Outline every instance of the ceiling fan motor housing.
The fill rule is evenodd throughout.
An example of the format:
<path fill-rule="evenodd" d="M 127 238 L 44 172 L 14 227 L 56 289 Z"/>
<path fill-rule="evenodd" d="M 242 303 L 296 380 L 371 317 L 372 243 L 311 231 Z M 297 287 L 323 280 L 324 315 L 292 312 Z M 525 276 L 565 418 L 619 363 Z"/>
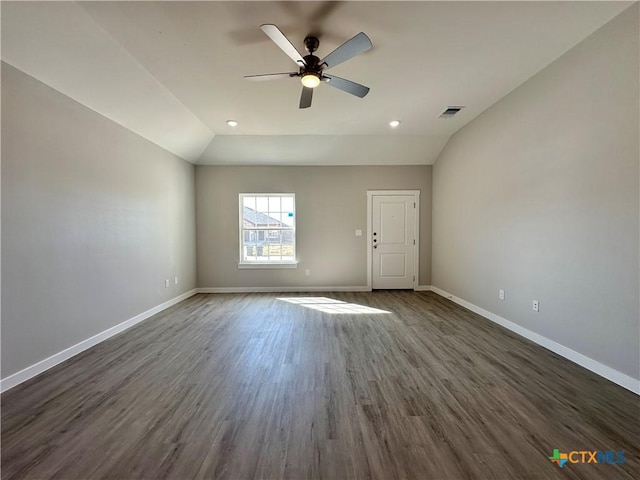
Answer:
<path fill-rule="evenodd" d="M 308 55 L 303 57 L 306 64 L 300 68 L 300 74 L 309 73 L 316 73 L 319 77 L 322 71 L 322 66 L 319 58 L 313 55 Z"/>
<path fill-rule="evenodd" d="M 319 45 L 319 41 L 317 37 L 311 36 L 307 36 L 304 41 L 305 47 L 309 54 L 303 57 L 305 65 L 300 68 L 300 75 L 308 74 L 311 73 L 321 77 L 322 67 L 320 60 L 317 56 L 313 55 L 313 52 L 316 51 Z"/>
<path fill-rule="evenodd" d="M 313 36 L 307 36 L 304 40 L 305 47 L 307 51 L 311 54 L 318 49 L 319 45 L 319 40 L 317 37 Z"/>

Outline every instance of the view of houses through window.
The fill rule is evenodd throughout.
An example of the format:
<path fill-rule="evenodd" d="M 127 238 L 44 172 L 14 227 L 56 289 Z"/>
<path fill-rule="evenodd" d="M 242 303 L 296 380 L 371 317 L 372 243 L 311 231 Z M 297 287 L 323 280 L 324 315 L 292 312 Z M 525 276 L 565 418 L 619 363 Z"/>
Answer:
<path fill-rule="evenodd" d="M 282 263 L 292 263 L 296 262 L 295 249 L 295 194 L 240 194 L 240 263 L 269 263 L 273 264 Z"/>

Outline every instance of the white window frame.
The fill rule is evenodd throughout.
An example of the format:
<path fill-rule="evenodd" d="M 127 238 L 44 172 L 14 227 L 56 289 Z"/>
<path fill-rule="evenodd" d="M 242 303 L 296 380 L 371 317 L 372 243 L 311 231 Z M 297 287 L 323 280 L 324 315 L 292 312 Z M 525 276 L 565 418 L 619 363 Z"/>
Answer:
<path fill-rule="evenodd" d="M 297 268 L 298 260 L 297 262 L 296 227 L 297 222 L 296 215 L 296 199 L 294 193 L 239 193 L 239 235 L 238 239 L 239 253 L 238 269 L 281 268 Z M 268 262 L 246 261 L 243 254 L 244 238 L 245 227 L 244 226 L 244 197 L 293 197 L 293 227 L 269 227 L 258 229 L 247 229 L 247 231 L 263 230 L 265 231 L 272 230 L 293 231 L 293 245 L 294 261 L 276 261 Z"/>

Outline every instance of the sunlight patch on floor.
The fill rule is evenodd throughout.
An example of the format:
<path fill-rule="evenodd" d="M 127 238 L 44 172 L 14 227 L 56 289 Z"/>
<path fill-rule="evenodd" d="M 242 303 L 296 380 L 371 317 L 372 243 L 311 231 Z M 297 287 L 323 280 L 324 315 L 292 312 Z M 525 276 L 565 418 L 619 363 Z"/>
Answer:
<path fill-rule="evenodd" d="M 325 313 L 334 314 L 384 314 L 390 312 L 366 306 L 342 301 L 326 297 L 286 297 L 277 299 L 299 305 L 308 308 L 321 311 Z"/>

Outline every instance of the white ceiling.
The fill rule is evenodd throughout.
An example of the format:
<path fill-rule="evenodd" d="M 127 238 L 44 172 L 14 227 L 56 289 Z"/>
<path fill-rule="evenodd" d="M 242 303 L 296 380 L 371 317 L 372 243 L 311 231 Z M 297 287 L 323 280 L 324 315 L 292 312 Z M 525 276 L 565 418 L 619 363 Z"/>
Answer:
<path fill-rule="evenodd" d="M 358 2 L 192 2 L 2 2 L 2 60 L 190 162 L 208 164 L 432 164 L 450 135 L 629 6 L 632 2 Z M 311 31 L 321 31 L 320 58 L 362 30 L 373 40 L 373 49 L 329 71 L 372 88 L 363 100 L 322 84 L 316 89 L 311 109 L 298 110 L 301 86 L 297 78 L 267 82 L 247 82 L 243 75 L 295 71 L 296 66 L 259 28 L 259 24 L 275 22 L 301 52 L 304 36 Z M 465 109 L 454 119 L 441 119 L 437 116 L 449 105 L 465 105 Z M 387 122 L 396 118 L 403 121 L 399 128 L 391 129 Z M 224 124 L 227 119 L 235 119 L 241 124 L 234 129 Z"/>

